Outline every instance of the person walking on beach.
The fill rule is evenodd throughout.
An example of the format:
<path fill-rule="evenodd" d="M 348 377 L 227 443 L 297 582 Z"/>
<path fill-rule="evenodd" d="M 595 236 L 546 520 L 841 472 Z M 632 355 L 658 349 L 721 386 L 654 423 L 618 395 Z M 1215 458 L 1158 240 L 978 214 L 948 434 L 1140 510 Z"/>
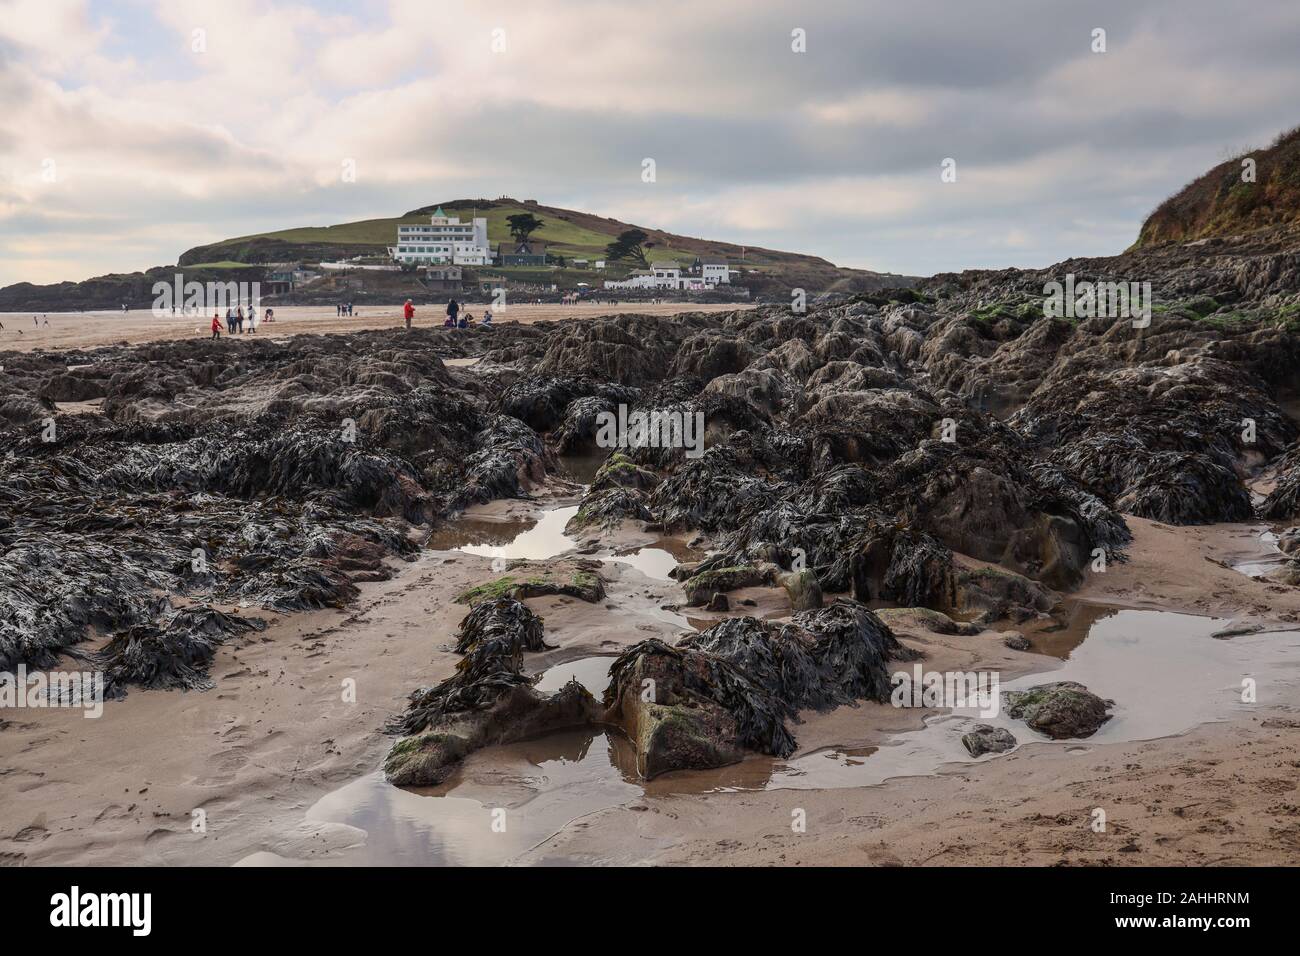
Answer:
<path fill-rule="evenodd" d="M 211 339 L 216 340 L 220 338 L 220 322 L 219 315 L 214 312 L 214 314 L 211 325 Z"/>
<path fill-rule="evenodd" d="M 236 331 L 241 334 L 243 333 L 244 317 L 244 312 L 241 304 L 237 309 L 236 314 Z"/>
<path fill-rule="evenodd" d="M 405 327 L 408 331 L 412 326 L 415 309 L 411 299 L 407 299 L 403 308 Z"/>
<path fill-rule="evenodd" d="M 455 327 L 457 323 L 457 317 L 460 310 L 460 304 L 452 297 L 447 306 L 446 313 L 448 317 L 447 326 Z"/>

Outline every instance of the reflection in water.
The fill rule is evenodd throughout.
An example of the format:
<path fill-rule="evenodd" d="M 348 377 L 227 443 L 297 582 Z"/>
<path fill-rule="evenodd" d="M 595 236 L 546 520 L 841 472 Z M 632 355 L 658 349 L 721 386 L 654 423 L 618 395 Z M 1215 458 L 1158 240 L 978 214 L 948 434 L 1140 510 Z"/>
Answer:
<path fill-rule="evenodd" d="M 594 696 L 599 700 L 609 682 L 609 669 L 615 659 L 612 655 L 583 658 L 565 663 L 553 665 L 543 672 L 535 686 L 538 691 L 552 693 L 559 690 L 574 677 Z"/>
<path fill-rule="evenodd" d="M 577 505 L 543 510 L 537 519 L 463 517 L 455 520 L 430 536 L 426 546 L 434 550 L 454 550 L 489 558 L 543 560 L 558 556 L 578 546 L 579 541 L 565 533 L 566 524 L 578 511 Z M 661 538 L 651 544 L 611 555 L 594 555 L 595 560 L 632 566 L 653 580 L 670 581 L 669 572 L 682 562 L 697 560 L 699 555 L 677 539 Z"/>
<path fill-rule="evenodd" d="M 577 545 L 578 541 L 564 533 L 565 524 L 577 513 L 577 505 L 546 510 L 532 523 L 509 522 L 510 529 L 515 532 L 514 537 L 504 540 L 504 534 L 488 539 L 483 543 L 457 543 L 454 548 L 466 553 L 493 558 L 543 560 L 564 553 Z M 489 534 L 486 527 L 493 522 L 462 519 L 452 523 L 447 532 L 453 535 L 467 525 L 471 526 L 470 534 L 484 537 Z M 497 528 L 505 526 L 498 522 Z M 518 529 L 523 523 L 523 530 Z"/>
<path fill-rule="evenodd" d="M 1270 530 L 1264 530 L 1257 536 L 1261 553 L 1246 560 L 1234 562 L 1232 566 L 1234 570 L 1253 578 L 1263 577 L 1287 563 L 1288 557 L 1278 548 L 1279 534 Z"/>
<path fill-rule="evenodd" d="M 458 782 L 439 790 L 407 791 L 388 785 L 377 771 L 322 798 L 307 813 L 308 822 L 345 824 L 366 831 L 365 843 L 330 861 L 345 864 L 430 866 L 503 864 L 548 838 L 578 816 L 633 801 L 642 791 L 634 776 L 635 760 L 629 743 L 616 733 L 594 728 L 556 733 L 536 740 L 493 748 L 485 767 L 476 767 L 480 755 L 470 756 Z"/>

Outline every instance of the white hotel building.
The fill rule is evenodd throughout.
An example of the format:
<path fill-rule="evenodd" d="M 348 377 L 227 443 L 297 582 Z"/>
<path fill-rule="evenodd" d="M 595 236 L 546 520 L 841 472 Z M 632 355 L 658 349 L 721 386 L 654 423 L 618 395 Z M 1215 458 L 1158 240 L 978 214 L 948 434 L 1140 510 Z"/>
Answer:
<path fill-rule="evenodd" d="M 399 263 L 428 264 L 489 265 L 493 258 L 487 236 L 487 218 L 477 217 L 470 222 L 462 223 L 458 217 L 448 217 L 439 206 L 431 218 L 429 225 L 399 225 L 397 245 L 389 248 L 390 255 Z"/>

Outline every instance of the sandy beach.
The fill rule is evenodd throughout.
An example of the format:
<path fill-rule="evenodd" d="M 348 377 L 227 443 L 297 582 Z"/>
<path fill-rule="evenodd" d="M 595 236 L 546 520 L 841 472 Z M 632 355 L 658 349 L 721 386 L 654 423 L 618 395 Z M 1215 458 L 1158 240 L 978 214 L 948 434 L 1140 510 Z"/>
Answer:
<path fill-rule="evenodd" d="M 923 743 L 890 749 L 945 714 L 873 704 L 804 716 L 798 753 L 783 763 L 759 756 L 717 771 L 676 773 L 641 785 L 588 768 L 601 738 L 499 748 L 471 756 L 449 785 L 414 794 L 384 785 L 375 772 L 391 740 L 379 731 L 412 687 L 448 677 L 458 659 L 449 640 L 466 609 L 454 596 L 493 575 L 492 558 L 447 547 L 445 534 L 388 581 L 364 585 L 355 607 L 289 616 L 221 653 L 212 669 L 216 688 L 206 692 L 132 692 L 95 721 L 69 709 L 10 712 L 0 735 L 0 761 L 8 791 L 0 811 L 0 859 L 14 865 L 77 863 L 105 864 L 596 863 L 915 865 L 944 863 L 1253 865 L 1294 862 L 1300 847 L 1295 768 L 1300 760 L 1300 632 L 1259 636 L 1261 663 L 1281 656 L 1286 666 L 1262 672 L 1259 704 L 1147 738 L 1142 723 L 1177 696 L 1178 683 L 1152 684 L 1152 701 L 1132 701 L 1136 740 L 1028 742 L 1006 756 L 950 760 Z M 1300 614 L 1300 597 L 1219 564 L 1249 548 L 1251 527 L 1174 528 L 1135 519 L 1131 561 L 1095 576 L 1078 596 L 1082 624 L 1063 638 L 1026 629 L 1035 651 L 1010 651 L 995 629 L 970 637 L 938 635 L 903 623 L 894 627 L 905 644 L 924 653 L 927 668 L 996 669 L 1005 681 L 1062 667 L 1056 638 L 1076 647 L 1117 597 L 1152 611 L 1181 611 L 1286 629 Z M 616 652 L 650 635 L 670 639 L 684 624 L 703 628 L 724 616 L 695 611 L 689 620 L 661 611 L 676 586 L 631 564 L 605 561 L 608 598 L 597 606 L 565 597 L 529 598 L 556 648 L 529 660 L 537 671 Z M 531 501 L 500 501 L 473 511 L 472 527 L 528 528 L 549 510 L 572 506 L 574 486 L 558 485 Z M 745 612 L 776 619 L 790 613 L 782 590 L 752 587 L 732 594 L 756 603 Z M 489 812 L 505 806 L 519 825 L 507 841 L 490 832 Z M 654 537 L 629 533 L 602 542 L 602 554 L 648 546 Z M 856 785 L 852 775 L 875 753 L 884 778 Z M 530 571 L 570 566 L 571 552 L 527 564 Z M 1111 821 L 1102 834 L 1089 827 L 1098 806 Z M 343 699 L 346 681 L 355 681 L 356 702 Z M 806 831 L 792 831 L 792 814 L 806 818 Z"/>
<path fill-rule="evenodd" d="M 0 313 L 0 350 L 20 351 L 86 349 L 102 346 L 182 339 L 208 339 L 211 317 L 157 316 L 142 310 L 126 312 L 109 311 L 76 313 L 37 313 L 35 324 L 31 313 Z M 402 306 L 357 306 L 353 316 L 338 317 L 334 306 L 275 306 L 273 323 L 260 323 L 254 335 L 286 336 L 403 327 Z M 494 324 L 516 322 L 524 324 L 627 313 L 668 316 L 684 312 L 714 312 L 753 308 L 748 304 L 706 304 L 662 303 L 626 303 L 619 305 L 584 303 L 572 305 L 548 304 L 518 304 L 494 311 Z M 424 328 L 443 325 L 445 304 L 418 306 L 414 326 Z M 481 321 L 484 306 L 469 303 L 468 311 Z M 249 336 L 237 334 L 229 338 L 238 342 Z"/>

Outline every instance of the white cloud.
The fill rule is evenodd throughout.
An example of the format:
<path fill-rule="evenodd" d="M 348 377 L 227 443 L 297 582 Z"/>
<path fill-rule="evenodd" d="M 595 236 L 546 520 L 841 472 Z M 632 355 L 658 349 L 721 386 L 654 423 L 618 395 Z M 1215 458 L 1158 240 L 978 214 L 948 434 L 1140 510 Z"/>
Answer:
<path fill-rule="evenodd" d="M 1139 7 L 1117 0 L 1037 16 L 1041 3 L 1013 0 L 979 11 L 914 3 L 709 3 L 662 0 L 651 7 L 600 0 L 392 2 L 350 5 L 289 0 L 132 0 L 105 13 L 79 0 L 0 0 L 0 282 L 52 281 L 168 262 L 191 244 L 273 228 L 390 215 L 436 200 L 513 192 L 681 232 L 808 252 L 850 264 L 912 272 L 997 262 L 1035 264 L 1074 253 L 1117 251 L 1131 241 L 1143 212 L 1232 147 L 1257 142 L 1298 121 L 1290 101 L 1300 75 L 1292 53 L 1300 36 L 1300 7 L 1259 3 L 1248 18 L 1211 0 L 1157 0 Z M 1091 54 L 1083 25 L 1095 19 L 1108 25 L 1109 53 Z M 660 159 L 660 182 L 647 188 L 636 175 L 644 155 Z M 940 184 L 937 163 L 947 155 L 959 160 L 958 184 Z M 793 25 L 808 27 L 808 53 L 789 50 Z M 357 184 L 341 183 L 342 161 L 356 161 Z M 194 30 L 205 30 L 206 52 L 191 52 Z M 493 30 L 504 30 L 505 50 L 493 52 Z M 47 158 L 58 166 L 55 183 L 43 176 Z"/>

